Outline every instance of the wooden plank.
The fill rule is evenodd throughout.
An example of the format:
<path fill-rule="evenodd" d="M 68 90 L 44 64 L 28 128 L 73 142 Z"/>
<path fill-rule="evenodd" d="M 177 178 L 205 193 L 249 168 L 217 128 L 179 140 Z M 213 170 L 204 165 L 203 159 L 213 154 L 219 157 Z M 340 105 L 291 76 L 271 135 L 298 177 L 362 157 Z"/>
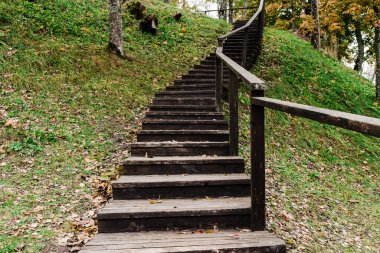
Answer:
<path fill-rule="evenodd" d="M 258 106 L 265 107 L 309 119 L 323 123 L 325 123 L 346 129 L 373 136 L 380 137 L 380 119 L 371 117 L 364 116 L 348 113 L 332 110 L 305 105 L 290 102 L 264 97 L 256 97 L 252 99 L 252 104 Z"/>
<path fill-rule="evenodd" d="M 239 120 L 238 115 L 238 79 L 236 75 L 230 69 L 229 77 L 230 75 L 229 82 L 229 140 L 230 148 L 229 146 L 230 156 L 234 156 L 238 155 L 239 133 L 239 128 L 238 124 Z"/>
<path fill-rule="evenodd" d="M 99 234 L 91 241 L 88 244 L 82 252 L 86 253 L 93 252 L 104 252 L 147 253 L 170 252 L 251 252 L 285 252 L 285 246 L 284 242 L 268 232 L 242 232 L 235 230 L 224 230 L 213 233 L 193 234 L 188 232 L 183 234 L 173 231 L 139 232 L 135 233 L 121 233 Z"/>
<path fill-rule="evenodd" d="M 223 77 L 221 76 L 223 75 L 222 64 L 219 58 L 216 58 L 216 62 L 215 77 L 216 82 L 215 83 L 215 91 L 216 91 L 215 95 L 216 101 L 216 105 L 219 111 L 221 110 L 221 104 L 222 96 L 221 98 L 222 81 Z"/>
<path fill-rule="evenodd" d="M 251 229 L 254 231 L 265 230 L 265 141 L 264 122 L 265 124 L 264 115 L 264 108 L 253 104 L 251 106 L 251 180 L 252 184 L 251 197 L 252 212 L 251 219 Z M 251 99 L 264 96 L 264 91 L 252 90 L 251 93 Z"/>
<path fill-rule="evenodd" d="M 250 197 L 239 197 L 237 198 L 227 198 L 205 199 L 161 199 L 159 203 L 151 204 L 151 202 L 147 200 L 115 200 L 106 205 L 98 214 L 98 219 L 120 219 L 133 218 L 156 217 L 169 217 L 190 216 L 217 215 L 240 214 L 245 214 L 250 213 Z"/>
<path fill-rule="evenodd" d="M 159 175 L 126 176 L 122 176 L 117 180 L 112 183 L 113 188 L 138 188 L 142 187 L 179 186 L 187 186 L 220 185 L 232 185 L 241 184 L 241 185 L 250 183 L 249 178 L 246 174 L 238 173 L 234 174 L 206 174 L 198 175 L 200 174 L 188 175 Z"/>

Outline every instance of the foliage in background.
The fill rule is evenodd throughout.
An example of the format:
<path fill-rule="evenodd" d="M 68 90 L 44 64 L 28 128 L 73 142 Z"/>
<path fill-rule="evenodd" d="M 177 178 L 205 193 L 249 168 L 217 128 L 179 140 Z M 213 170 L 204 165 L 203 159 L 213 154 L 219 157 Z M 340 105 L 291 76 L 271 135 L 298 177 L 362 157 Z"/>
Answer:
<path fill-rule="evenodd" d="M 338 59 L 345 58 L 352 61 L 351 54 L 357 55 L 357 50 L 353 50 L 348 46 L 354 41 L 356 41 L 355 32 L 355 28 L 360 28 L 362 34 L 368 36 L 365 41 L 366 45 L 371 48 L 367 53 L 367 58 L 373 59 L 374 55 L 373 48 L 373 38 L 374 28 L 379 19 L 374 12 L 374 6 L 380 6 L 380 2 L 377 0 L 322 0 L 320 3 L 320 11 L 321 27 L 323 34 L 323 47 Z M 310 1 L 296 0 L 270 0 L 265 2 L 267 3 L 267 19 L 268 25 L 287 30 L 291 29 L 299 31 L 302 36 L 309 37 L 314 27 L 314 22 L 311 16 Z"/>
<path fill-rule="evenodd" d="M 94 208 L 98 208 L 110 192 L 108 182 L 115 174 L 115 165 L 127 156 L 127 142 L 131 142 L 138 127 L 140 115 L 156 91 L 168 85 L 192 65 L 200 61 L 216 44 L 217 35 L 225 33 L 229 28 L 227 23 L 184 11 L 180 23 L 171 18 L 178 10 L 173 6 L 154 0 L 142 1 L 149 14 L 155 14 L 159 19 L 159 31 L 156 37 L 139 32 L 138 22 L 123 10 L 125 52 L 131 60 L 123 60 L 107 52 L 108 34 L 108 2 L 103 0 L 2 0 L 0 5 L 0 252 L 26 251 L 30 252 L 59 251 L 68 244 L 74 247 L 79 246 L 96 232 Z"/>

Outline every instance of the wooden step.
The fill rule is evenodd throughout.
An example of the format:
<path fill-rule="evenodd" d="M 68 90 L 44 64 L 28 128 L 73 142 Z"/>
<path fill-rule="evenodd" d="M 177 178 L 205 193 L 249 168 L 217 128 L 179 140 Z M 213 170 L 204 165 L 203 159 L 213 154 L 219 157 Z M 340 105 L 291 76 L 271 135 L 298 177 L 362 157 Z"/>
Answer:
<path fill-rule="evenodd" d="M 195 91 L 172 91 L 168 90 L 168 91 L 159 92 L 155 94 L 155 97 L 158 98 L 168 98 L 175 97 L 179 98 L 186 97 L 211 97 L 211 98 L 215 97 L 215 90 L 211 90 Z"/>
<path fill-rule="evenodd" d="M 182 76 L 182 80 L 189 79 L 213 79 L 214 81 L 215 77 L 215 70 L 214 72 L 202 73 L 193 73 Z"/>
<path fill-rule="evenodd" d="M 194 65 L 193 68 L 194 70 L 205 69 L 213 70 L 215 71 L 216 66 L 214 65 L 207 65 L 197 64 L 199 65 Z"/>
<path fill-rule="evenodd" d="M 81 252 L 86 253 L 99 253 L 101 252 L 108 253 L 171 253 L 175 252 L 180 253 L 214 253 L 218 252 L 222 253 L 246 253 L 250 252 L 261 253 L 286 253 L 286 244 L 274 235 L 264 231 L 251 232 L 246 230 L 241 230 L 227 229 L 225 230 L 217 231 L 210 233 L 204 233 L 189 231 L 159 231 L 147 232 L 125 233 L 114 233 L 100 234 L 96 235 L 94 239 L 89 242 Z"/>
<path fill-rule="evenodd" d="M 209 61 L 201 61 L 200 64 L 202 65 L 215 66 L 216 62 L 215 61 L 211 61 L 207 60 Z"/>
<path fill-rule="evenodd" d="M 149 108 L 152 111 L 179 111 L 184 112 L 182 111 L 195 112 L 216 112 L 216 106 L 214 105 L 150 105 Z"/>
<path fill-rule="evenodd" d="M 215 83 L 210 83 L 208 84 L 179 84 L 171 86 L 167 86 L 166 89 L 168 91 L 192 91 L 215 90 Z"/>
<path fill-rule="evenodd" d="M 200 130 L 204 129 L 211 130 L 228 130 L 228 123 L 224 120 L 179 120 L 173 119 L 169 120 L 157 119 L 144 119 L 142 123 L 142 130 L 157 130 L 161 129 L 170 130 Z"/>
<path fill-rule="evenodd" d="M 171 97 L 169 98 L 154 98 L 152 102 L 153 105 L 215 105 L 216 101 L 215 98 L 205 97 L 199 97 L 201 98 L 193 97 L 178 98 L 176 97 Z"/>
<path fill-rule="evenodd" d="M 98 227 L 99 233 L 120 232 L 132 232 L 152 230 L 184 229 L 195 228 L 214 228 L 215 225 L 219 228 L 232 227 L 249 227 L 251 214 L 251 197 L 235 197 L 233 198 L 213 198 L 191 199 L 162 199 L 152 204 L 151 200 L 144 199 L 134 200 L 113 200 L 98 212 Z"/>
<path fill-rule="evenodd" d="M 136 157 L 131 156 L 123 164 L 123 175 L 138 175 L 161 174 L 203 174 L 234 173 L 244 173 L 245 169 L 244 164 L 244 159 L 232 156 L 203 156 L 181 157 L 152 157 L 154 158 Z"/>
<path fill-rule="evenodd" d="M 215 85 L 215 78 L 202 78 L 196 79 L 196 78 L 194 79 L 181 79 L 174 81 L 174 85 L 178 85 L 195 84 L 211 84 Z"/>
<path fill-rule="evenodd" d="M 132 156 L 146 156 L 150 157 L 163 156 L 192 156 L 213 155 L 217 155 L 221 156 L 229 154 L 229 142 L 137 142 L 131 144 L 131 152 Z"/>
<path fill-rule="evenodd" d="M 189 141 L 198 142 L 200 141 L 219 142 L 229 141 L 229 131 L 225 130 L 140 130 L 137 135 L 137 142 L 152 142 L 171 141 L 175 141 L 182 142 Z"/>
<path fill-rule="evenodd" d="M 150 111 L 146 113 L 146 118 L 163 119 L 163 120 L 168 119 L 189 120 L 224 120 L 224 116 L 222 113 L 216 112 L 186 112 L 182 111 L 170 112 L 164 112 Z"/>
<path fill-rule="evenodd" d="M 117 200 L 128 199 L 145 199 L 178 198 L 194 198 L 215 197 L 223 197 L 227 196 L 234 197 L 250 196 L 250 178 L 245 174 L 198 174 L 194 175 L 150 175 L 122 176 L 117 180 L 112 183 L 113 199 Z"/>
<path fill-rule="evenodd" d="M 190 74 L 195 74 L 202 73 L 215 74 L 215 69 L 211 68 L 209 69 L 192 69 L 187 72 Z"/>

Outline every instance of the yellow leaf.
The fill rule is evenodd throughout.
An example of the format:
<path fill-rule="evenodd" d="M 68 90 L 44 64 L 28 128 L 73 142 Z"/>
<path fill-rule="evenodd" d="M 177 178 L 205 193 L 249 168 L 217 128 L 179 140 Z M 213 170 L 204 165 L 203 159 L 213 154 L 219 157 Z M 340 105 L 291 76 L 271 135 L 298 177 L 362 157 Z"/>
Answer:
<path fill-rule="evenodd" d="M 154 199 L 148 199 L 148 201 L 151 205 L 152 204 L 162 203 L 162 200 L 161 202 L 158 198 L 158 200 Z"/>

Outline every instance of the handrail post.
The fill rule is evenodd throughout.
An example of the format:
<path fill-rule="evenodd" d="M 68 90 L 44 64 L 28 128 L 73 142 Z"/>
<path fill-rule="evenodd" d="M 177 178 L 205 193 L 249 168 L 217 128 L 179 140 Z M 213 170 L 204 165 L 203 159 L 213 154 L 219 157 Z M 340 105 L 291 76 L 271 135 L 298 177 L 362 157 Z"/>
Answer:
<path fill-rule="evenodd" d="M 238 137 L 239 133 L 238 128 L 238 78 L 236 74 L 232 71 L 230 69 L 229 74 L 229 130 L 230 128 L 229 137 L 229 147 L 230 155 L 233 156 L 237 156 L 238 154 Z"/>
<path fill-rule="evenodd" d="M 265 128 L 264 126 L 265 122 L 264 107 L 253 105 L 251 102 L 251 231 L 261 231 L 265 230 L 266 223 L 265 218 Z M 264 97 L 264 89 L 253 89 L 251 92 L 251 97 Z"/>
<path fill-rule="evenodd" d="M 215 92 L 217 110 L 220 111 L 221 109 L 221 97 L 222 83 L 223 77 L 222 62 L 217 56 L 216 58 L 216 74 L 215 78 L 216 82 L 216 94 Z"/>
<path fill-rule="evenodd" d="M 246 65 L 247 50 L 248 42 L 248 38 L 249 28 L 246 28 L 244 31 L 244 39 L 243 43 L 242 58 L 242 67 L 244 67 L 245 69 Z"/>

